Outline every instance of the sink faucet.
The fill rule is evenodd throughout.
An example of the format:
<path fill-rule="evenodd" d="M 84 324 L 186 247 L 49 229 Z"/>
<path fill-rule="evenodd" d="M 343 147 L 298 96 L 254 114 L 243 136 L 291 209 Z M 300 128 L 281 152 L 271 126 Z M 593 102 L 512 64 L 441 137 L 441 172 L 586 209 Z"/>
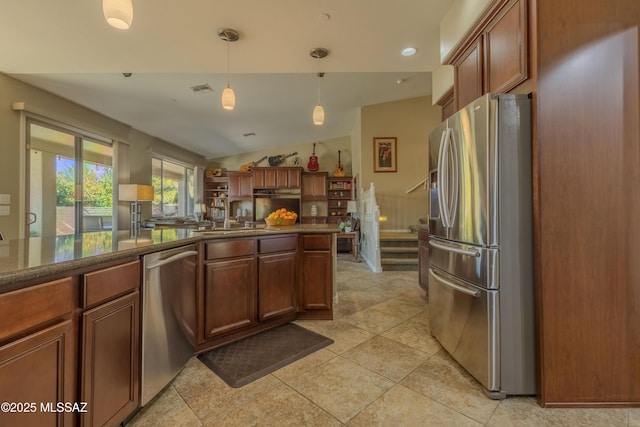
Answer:
<path fill-rule="evenodd" d="M 224 213 L 224 220 L 223 229 L 229 229 L 229 214 L 230 204 L 228 198 L 222 199 L 225 206 Z"/>

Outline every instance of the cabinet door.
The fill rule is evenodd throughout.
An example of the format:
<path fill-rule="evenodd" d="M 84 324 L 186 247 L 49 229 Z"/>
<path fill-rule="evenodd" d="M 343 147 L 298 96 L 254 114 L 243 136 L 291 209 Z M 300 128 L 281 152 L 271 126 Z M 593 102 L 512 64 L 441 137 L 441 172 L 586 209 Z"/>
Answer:
<path fill-rule="evenodd" d="M 483 63 L 482 36 L 479 36 L 473 43 L 454 64 L 455 82 L 455 99 L 456 111 L 462 108 L 479 97 L 483 94 Z"/>
<path fill-rule="evenodd" d="M 264 171 L 264 188 L 276 188 L 277 186 L 277 169 L 275 168 L 265 168 Z"/>
<path fill-rule="evenodd" d="M 303 308 L 306 310 L 329 310 L 332 306 L 332 256 L 330 252 L 320 251 L 305 251 L 303 255 Z"/>
<path fill-rule="evenodd" d="M 240 178 L 240 193 L 242 197 L 250 198 L 253 194 L 253 178 L 251 174 L 247 173 L 248 174 L 242 174 Z"/>
<path fill-rule="evenodd" d="M 526 0 L 511 0 L 488 25 L 484 34 L 486 66 L 485 86 L 488 92 L 502 93 L 508 91 L 528 78 L 528 68 L 527 15 Z"/>
<path fill-rule="evenodd" d="M 301 186 L 301 169 L 299 168 L 292 168 L 288 170 L 288 188 L 294 189 L 302 187 Z"/>
<path fill-rule="evenodd" d="M 280 189 L 284 189 L 289 188 L 289 169 L 283 168 L 275 168 L 276 174 L 276 183 L 275 187 Z"/>
<path fill-rule="evenodd" d="M 256 272 L 255 259 L 251 258 L 246 258 L 212 262 L 205 265 L 204 300 L 204 316 L 205 338 L 211 337 L 250 326 L 256 322 Z"/>
<path fill-rule="evenodd" d="M 258 263 L 258 296 L 259 294 L 258 303 L 259 307 L 258 314 L 260 321 L 267 320 L 271 318 L 296 311 L 295 302 L 295 290 L 296 276 L 295 271 L 296 253 L 288 253 L 260 256 Z"/>
<path fill-rule="evenodd" d="M 307 199 L 325 199 L 327 196 L 327 173 L 319 173 L 317 174 L 302 174 L 301 179 L 301 197 Z"/>
<path fill-rule="evenodd" d="M 254 168 L 253 172 L 252 173 L 252 182 L 253 188 L 265 188 L 265 169 L 263 168 Z"/>
<path fill-rule="evenodd" d="M 76 413 L 55 412 L 56 402 L 76 402 L 77 358 L 77 327 L 73 321 L 68 320 L 10 343 L 0 348 L 0 394 L 3 402 L 34 402 L 37 408 L 29 407 L 30 413 L 22 413 L 0 412 L 0 426 L 38 427 L 49 426 L 75 426 Z M 86 410 L 93 411 L 90 406 Z M 48 405 L 42 409 L 41 405 Z"/>
<path fill-rule="evenodd" d="M 81 401 L 88 402 L 89 412 L 81 414 L 82 424 L 87 426 L 118 425 L 138 407 L 140 382 L 139 377 L 140 355 L 140 293 L 136 291 L 129 294 L 85 312 L 83 318 Z"/>
<path fill-rule="evenodd" d="M 229 173 L 228 176 L 229 181 L 228 192 L 228 197 L 241 197 L 241 184 L 240 180 L 241 175 L 233 173 Z"/>

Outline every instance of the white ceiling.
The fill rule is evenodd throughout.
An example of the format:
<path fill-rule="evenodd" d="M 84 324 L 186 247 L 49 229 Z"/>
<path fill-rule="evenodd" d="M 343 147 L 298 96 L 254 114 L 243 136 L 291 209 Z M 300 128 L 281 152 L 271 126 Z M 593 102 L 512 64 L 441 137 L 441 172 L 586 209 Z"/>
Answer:
<path fill-rule="evenodd" d="M 71 100 L 129 125 L 139 130 L 212 158 L 292 144 L 344 136 L 352 133 L 358 108 L 362 106 L 428 95 L 431 91 L 431 73 L 439 64 L 439 22 L 454 0 L 238 0 L 225 2 L 212 0 L 133 0 L 134 20 L 129 31 L 116 30 L 104 22 L 100 0 L 0 0 L 0 71 Z M 319 82 L 321 102 L 326 112 L 325 124 L 317 127 L 311 123 L 311 113 L 318 96 L 317 71 L 327 73 Z M 235 92 L 237 101 L 235 111 L 223 111 L 219 97 L 228 80 Z M 227 44 L 216 36 L 220 28 L 231 28 L 240 32 L 240 40 L 230 44 L 227 65 Z M 317 46 L 329 49 L 329 56 L 319 60 L 310 57 L 309 51 Z M 213 87 L 213 93 L 193 93 L 189 87 L 205 83 Z M 399 50 L 408 46 L 419 48 L 414 57 L 402 57 Z M 242 136 L 253 131 L 257 136 Z M 126 79 L 123 72 L 134 73 Z"/>

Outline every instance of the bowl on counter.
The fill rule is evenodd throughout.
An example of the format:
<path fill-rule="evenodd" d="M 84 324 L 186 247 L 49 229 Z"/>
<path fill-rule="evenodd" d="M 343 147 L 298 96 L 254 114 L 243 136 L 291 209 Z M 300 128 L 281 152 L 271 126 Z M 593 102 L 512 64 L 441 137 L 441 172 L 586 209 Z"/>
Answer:
<path fill-rule="evenodd" d="M 296 220 L 297 219 L 283 219 L 285 218 L 271 219 L 267 218 L 266 217 L 265 222 L 268 226 L 291 226 L 295 224 Z"/>

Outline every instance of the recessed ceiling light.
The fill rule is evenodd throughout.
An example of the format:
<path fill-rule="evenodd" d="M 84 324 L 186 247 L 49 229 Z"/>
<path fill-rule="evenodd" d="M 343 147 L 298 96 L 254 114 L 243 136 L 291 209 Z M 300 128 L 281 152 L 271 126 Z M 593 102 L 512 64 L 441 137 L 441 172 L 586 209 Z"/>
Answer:
<path fill-rule="evenodd" d="M 412 47 L 407 47 L 402 50 L 401 53 L 404 56 L 412 56 L 416 54 L 417 53 L 417 49 Z"/>

